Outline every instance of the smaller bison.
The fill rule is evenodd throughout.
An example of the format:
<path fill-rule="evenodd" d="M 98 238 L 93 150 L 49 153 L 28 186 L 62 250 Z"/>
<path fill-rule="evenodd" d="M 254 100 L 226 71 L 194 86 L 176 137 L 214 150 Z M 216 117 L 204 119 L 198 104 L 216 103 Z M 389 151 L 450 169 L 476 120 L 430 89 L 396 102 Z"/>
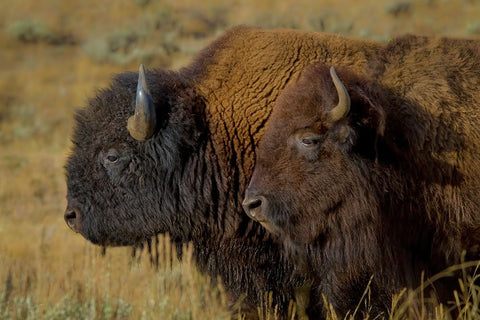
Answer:
<path fill-rule="evenodd" d="M 391 308 L 392 296 L 403 288 L 415 288 L 422 283 L 422 275 L 427 278 L 464 259 L 479 259 L 478 246 L 480 242 L 480 193 L 480 43 L 476 41 L 406 36 L 395 40 L 379 52 L 379 59 L 371 64 L 368 75 L 360 75 L 346 68 L 334 68 L 320 62 L 306 68 L 300 78 L 283 91 L 266 126 L 257 154 L 256 165 L 243 204 L 246 213 L 281 240 L 286 256 L 298 266 L 298 271 L 312 279 L 311 306 L 322 309 L 322 293 L 340 315 L 345 315 L 355 309 L 367 287 L 370 291 L 370 315 L 387 314 Z M 433 291 L 440 301 L 446 302 L 456 282 L 450 279 L 433 283 Z"/>

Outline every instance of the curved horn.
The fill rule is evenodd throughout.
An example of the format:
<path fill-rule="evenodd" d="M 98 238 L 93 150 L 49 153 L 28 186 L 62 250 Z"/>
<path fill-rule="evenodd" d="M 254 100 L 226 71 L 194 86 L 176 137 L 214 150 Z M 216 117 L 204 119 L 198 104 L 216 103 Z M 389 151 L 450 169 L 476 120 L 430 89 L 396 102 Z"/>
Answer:
<path fill-rule="evenodd" d="M 336 73 L 335 68 L 332 66 L 330 69 L 330 74 L 337 91 L 338 95 L 338 102 L 337 106 L 330 111 L 330 119 L 333 121 L 337 121 L 341 119 L 347 115 L 350 109 L 351 102 L 350 97 L 347 90 L 344 85 L 341 81 Z"/>
<path fill-rule="evenodd" d="M 139 71 L 139 75 L 137 87 L 136 98 L 135 112 L 133 116 L 129 117 L 127 124 L 127 128 L 131 136 L 135 139 L 141 141 L 149 139 L 154 133 L 156 126 L 156 114 L 152 98 L 148 89 L 145 76 L 144 66 L 140 64 Z"/>

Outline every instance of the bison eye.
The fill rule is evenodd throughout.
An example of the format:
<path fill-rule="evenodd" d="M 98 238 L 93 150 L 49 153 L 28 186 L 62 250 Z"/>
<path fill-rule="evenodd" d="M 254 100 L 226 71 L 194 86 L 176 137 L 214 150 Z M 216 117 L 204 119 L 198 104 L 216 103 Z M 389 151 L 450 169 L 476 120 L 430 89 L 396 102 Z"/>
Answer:
<path fill-rule="evenodd" d="M 104 163 L 105 165 L 114 164 L 118 162 L 119 158 L 119 154 L 117 150 L 115 149 L 109 149 L 106 154 L 104 159 Z"/>
<path fill-rule="evenodd" d="M 312 129 L 308 128 L 298 130 L 295 134 L 289 137 L 289 143 L 299 153 L 299 155 L 310 161 L 316 160 L 326 137 L 325 135 L 321 135 Z"/>
<path fill-rule="evenodd" d="M 317 146 L 320 142 L 320 136 L 316 135 L 310 135 L 306 136 L 300 137 L 300 142 L 302 146 L 309 148 Z"/>
<path fill-rule="evenodd" d="M 112 163 L 114 163 L 118 161 L 118 157 L 113 155 L 109 155 L 108 157 L 107 155 L 107 160 Z"/>

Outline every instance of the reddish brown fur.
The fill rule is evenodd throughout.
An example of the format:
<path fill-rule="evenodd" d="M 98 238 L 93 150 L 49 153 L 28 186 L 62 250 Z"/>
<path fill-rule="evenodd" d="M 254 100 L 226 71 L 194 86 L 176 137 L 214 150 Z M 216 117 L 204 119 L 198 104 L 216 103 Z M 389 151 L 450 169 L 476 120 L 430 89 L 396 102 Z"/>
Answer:
<path fill-rule="evenodd" d="M 175 244 L 193 242 L 195 261 L 200 270 L 208 274 L 215 280 L 220 278 L 232 302 L 241 301 L 248 318 L 255 318 L 265 293 L 270 290 L 281 313 L 286 314 L 296 287 L 302 285 L 302 279 L 292 273 L 294 265 L 285 262 L 271 236 L 243 213 L 241 202 L 247 182 L 253 169 L 255 148 L 278 95 L 287 83 L 295 79 L 304 66 L 314 61 L 323 61 L 348 66 L 360 73 L 383 45 L 374 42 L 346 38 L 338 35 L 288 30 L 267 30 L 239 27 L 231 30 L 210 45 L 188 66 L 176 72 L 156 69 L 146 71 L 146 81 L 155 106 L 158 125 L 153 136 L 148 141 L 138 141 L 132 138 L 126 128 L 127 120 L 133 113 L 138 74 L 126 73 L 116 76 L 110 87 L 100 91 L 76 117 L 76 128 L 73 137 L 74 147 L 67 163 L 68 206 L 65 215 L 68 224 L 92 242 L 101 245 L 135 245 L 159 233 L 168 233 Z"/>
<path fill-rule="evenodd" d="M 466 250 L 468 259 L 478 259 L 480 216 L 477 209 L 480 204 L 480 130 L 480 41 L 406 36 L 393 41 L 379 53 L 379 59 L 371 63 L 369 76 L 358 75 L 347 68 L 338 68 L 338 73 L 350 94 L 352 104 L 349 116 L 334 122 L 329 120 L 328 113 L 337 103 L 337 94 L 328 71 L 330 66 L 320 63 L 307 68 L 297 82 L 283 91 L 268 122 L 257 155 L 257 162 L 246 197 L 262 199 L 249 212 L 268 230 L 280 237 L 291 260 L 300 265 L 299 270 L 303 275 L 312 275 L 313 285 L 312 298 L 321 305 L 320 293 L 324 293 L 339 313 L 344 314 L 355 308 L 372 275 L 372 313 L 388 312 L 392 295 L 403 287 L 416 287 L 420 283 L 422 271 L 428 277 L 461 260 L 462 250 Z M 442 300 L 453 287 L 449 280 L 436 284 L 437 293 Z"/>

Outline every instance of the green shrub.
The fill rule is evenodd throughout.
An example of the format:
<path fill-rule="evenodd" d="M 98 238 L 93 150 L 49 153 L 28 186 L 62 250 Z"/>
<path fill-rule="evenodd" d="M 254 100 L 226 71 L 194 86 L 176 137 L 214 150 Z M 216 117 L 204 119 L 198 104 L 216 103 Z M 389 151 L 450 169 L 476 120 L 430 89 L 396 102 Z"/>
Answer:
<path fill-rule="evenodd" d="M 480 35 L 480 23 L 479 21 L 475 21 L 477 22 L 469 23 L 466 28 L 466 33 L 472 35 Z"/>
<path fill-rule="evenodd" d="M 145 32 L 140 32 L 131 28 L 124 28 L 113 32 L 101 35 L 95 35 L 91 38 L 87 40 L 83 47 L 86 52 L 97 62 L 111 62 L 121 64 L 127 63 L 132 60 L 131 55 L 136 49 L 136 44 L 141 40 L 145 39 L 147 36 Z"/>
<path fill-rule="evenodd" d="M 49 43 L 55 43 L 59 38 L 57 34 L 46 26 L 43 22 L 35 20 L 27 19 L 16 21 L 7 26 L 6 30 L 7 34 L 16 39 L 20 41 L 30 43 L 34 43 L 42 41 Z"/>
<path fill-rule="evenodd" d="M 143 7 L 149 4 L 150 2 L 150 0 L 134 0 L 134 3 L 138 6 Z"/>
<path fill-rule="evenodd" d="M 157 62 L 161 65 L 168 66 L 170 62 L 170 56 L 180 50 L 175 43 L 177 34 L 174 32 L 168 32 L 162 33 L 160 38 L 152 36 L 152 32 L 147 28 L 134 29 L 130 28 L 125 28 L 113 32 L 101 35 L 96 35 L 86 41 L 83 48 L 94 61 L 101 63 L 105 62 L 123 65 L 128 64 L 133 62 L 149 64 L 155 60 L 163 60 Z"/>
<path fill-rule="evenodd" d="M 113 52 L 119 52 L 117 51 L 127 52 L 131 51 L 132 46 L 140 40 L 147 38 L 147 34 L 131 28 L 123 28 L 125 29 L 118 30 L 111 33 L 106 36 L 106 40 L 110 51 Z"/>
<path fill-rule="evenodd" d="M 386 13 L 392 15 L 396 17 L 402 14 L 407 14 L 411 12 L 412 8 L 412 4 L 408 1 L 395 1 L 385 5 L 384 10 Z"/>

